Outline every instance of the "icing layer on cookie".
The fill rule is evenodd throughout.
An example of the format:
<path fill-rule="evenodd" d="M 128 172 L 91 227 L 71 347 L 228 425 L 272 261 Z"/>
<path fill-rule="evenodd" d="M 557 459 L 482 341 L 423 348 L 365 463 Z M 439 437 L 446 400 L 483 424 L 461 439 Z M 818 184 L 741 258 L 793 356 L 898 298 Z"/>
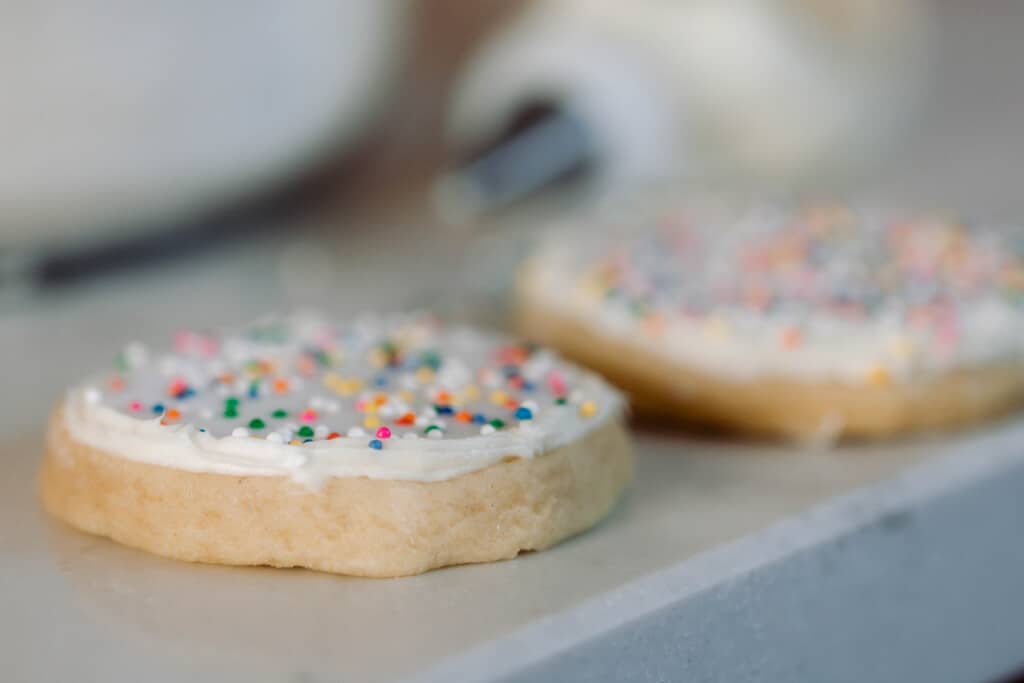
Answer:
<path fill-rule="evenodd" d="M 707 202 L 700 205 L 606 215 L 552 235 L 526 267 L 522 285 L 529 304 L 550 307 L 659 356 L 711 373 L 743 380 L 769 376 L 883 385 L 962 368 L 1021 361 L 1024 327 L 1024 245 L 1011 239 L 1010 232 L 969 226 L 948 218 L 902 216 L 835 205 L 826 206 L 730 208 Z"/>
<path fill-rule="evenodd" d="M 154 357 L 141 345 L 131 345 L 118 355 L 115 369 L 70 391 L 63 407 L 63 418 L 72 438 L 121 457 L 190 471 L 242 475 L 285 475 L 313 487 L 332 476 L 431 481 L 446 479 L 486 467 L 508 457 L 533 458 L 578 438 L 622 410 L 621 397 L 599 378 L 566 362 L 550 352 L 465 328 L 445 329 L 434 318 L 418 315 L 361 318 L 348 324 L 334 325 L 313 314 L 263 321 L 239 332 L 216 335 L 184 331 L 175 336 L 174 352 Z"/>

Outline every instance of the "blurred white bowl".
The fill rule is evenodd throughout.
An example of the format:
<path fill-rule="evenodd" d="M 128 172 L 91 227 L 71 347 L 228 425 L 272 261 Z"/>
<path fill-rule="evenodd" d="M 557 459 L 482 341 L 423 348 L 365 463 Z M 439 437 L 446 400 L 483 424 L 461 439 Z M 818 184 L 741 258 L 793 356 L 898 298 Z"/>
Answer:
<path fill-rule="evenodd" d="M 177 219 L 268 186 L 351 140 L 365 127 L 386 91 L 398 59 L 408 6 L 405 0 L 307 0 L 296 3 L 232 0 L 209 3 L 175 0 L 136 3 L 107 0 L 42 0 L 31 3 L 1 3 L 0 11 L 0 247 L 73 239 L 93 239 L 116 230 L 135 230 Z"/>

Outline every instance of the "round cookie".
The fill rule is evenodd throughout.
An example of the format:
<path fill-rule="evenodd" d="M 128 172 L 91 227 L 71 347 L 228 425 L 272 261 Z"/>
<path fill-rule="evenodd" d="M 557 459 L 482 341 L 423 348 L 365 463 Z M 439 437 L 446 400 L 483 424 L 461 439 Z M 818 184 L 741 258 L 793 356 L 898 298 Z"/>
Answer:
<path fill-rule="evenodd" d="M 339 326 L 306 314 L 260 322 L 240 331 L 218 335 L 184 332 L 175 336 L 173 352 L 155 356 L 136 344 L 119 353 L 114 368 L 69 391 L 52 418 L 40 489 L 46 510 L 75 527 L 165 556 L 192 561 L 246 565 L 297 566 L 352 575 L 386 577 L 415 574 L 446 565 L 509 559 L 524 550 L 540 550 L 593 525 L 609 512 L 630 477 L 632 456 L 623 426 L 621 397 L 599 378 L 566 362 L 548 351 L 465 328 L 449 329 L 427 315 L 365 317 Z"/>
<path fill-rule="evenodd" d="M 604 214 L 577 227 L 552 231 L 522 268 L 518 285 L 518 315 L 524 334 L 594 368 L 628 392 L 638 412 L 707 424 L 741 432 L 797 438 L 874 437 L 967 424 L 1017 407 L 1024 397 L 1024 246 L 1006 231 L 975 227 L 944 217 L 912 216 L 833 205 L 786 207 L 707 203 Z"/>

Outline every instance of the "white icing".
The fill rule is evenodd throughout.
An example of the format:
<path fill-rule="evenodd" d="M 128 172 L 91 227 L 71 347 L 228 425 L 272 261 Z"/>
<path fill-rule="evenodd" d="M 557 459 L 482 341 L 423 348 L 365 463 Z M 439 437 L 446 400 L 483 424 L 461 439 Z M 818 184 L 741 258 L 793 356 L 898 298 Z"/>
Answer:
<path fill-rule="evenodd" d="M 784 289 L 779 303 L 767 311 L 720 300 L 718 292 L 743 278 L 742 256 L 753 241 L 767 239 L 787 225 L 787 210 L 760 207 L 726 214 L 719 210 L 684 218 L 685 228 L 666 226 L 666 220 L 632 217 L 601 226 L 599 221 L 552 234 L 526 265 L 521 292 L 530 304 L 572 318 L 614 338 L 681 365 L 740 380 L 774 376 L 856 384 L 866 382 L 880 367 L 893 379 L 908 381 L 955 369 L 1018 360 L 1024 355 L 1024 308 L 1020 299 L 1007 295 L 999 278 L 1022 261 L 994 230 L 969 230 L 973 261 L 949 276 L 905 277 L 874 301 L 868 314 L 855 320 L 843 317 L 819 302 L 790 299 Z M 855 300 L 861 295 L 856 286 L 871 283 L 888 254 L 874 243 L 883 240 L 889 223 L 875 214 L 857 213 L 853 234 L 840 238 L 819 267 L 817 286 L 847 287 Z M 656 331 L 647 330 L 625 305 L 607 300 L 587 282 L 593 268 L 614 253 L 638 272 L 636 288 L 648 287 L 651 274 L 666 276 L 669 284 L 652 292 L 653 308 L 663 316 Z M 943 345 L 934 328 L 908 324 L 908 311 L 937 292 L 944 296 L 955 318 L 957 342 Z M 925 262 L 939 258 L 958 228 L 952 223 L 922 221 L 915 229 L 921 233 L 915 248 Z M 681 256 L 643 253 L 654 234 L 678 231 L 699 244 Z M 779 342 L 786 329 L 799 328 L 802 342 L 794 349 Z M 683 304 L 696 300 L 706 306 L 699 314 L 681 314 Z M 764 275 L 768 287 L 780 287 L 781 267 Z M 967 284 L 952 279 L 963 276 Z"/>
<path fill-rule="evenodd" d="M 471 424 L 449 428 L 447 420 L 433 419 L 405 432 L 392 424 L 393 434 L 379 451 L 368 446 L 368 433 L 361 427 L 346 428 L 340 421 L 333 426 L 346 437 L 321 441 L 328 429 L 327 423 L 316 425 L 317 440 L 300 444 L 288 444 L 299 425 L 291 422 L 258 436 L 226 419 L 202 420 L 209 409 L 193 410 L 198 420 L 189 420 L 190 400 L 170 401 L 185 413 L 180 423 L 162 424 L 160 417 L 142 418 L 131 415 L 122 405 L 137 397 L 132 392 L 143 386 L 149 393 L 143 400 L 155 400 L 154 373 L 164 379 L 164 369 L 174 366 L 173 372 L 194 372 L 196 365 L 189 357 L 167 356 L 154 365 L 135 370 L 142 375 L 115 396 L 102 393 L 92 383 L 70 390 L 63 406 L 64 423 L 72 438 L 110 454 L 141 462 L 195 472 L 248 476 L 285 476 L 314 488 L 330 477 L 359 477 L 430 482 L 452 478 L 492 465 L 507 457 L 534 458 L 577 439 L 621 412 L 622 398 L 602 380 L 544 352 L 538 352 L 539 361 L 573 376 L 582 393 L 601 407 L 598 414 L 589 418 L 580 417 L 577 402 L 548 406 L 535 418 L 478 436 L 479 425 Z M 322 397 L 319 382 L 309 381 L 293 388 L 290 398 L 292 405 L 300 406 L 327 405 L 341 411 L 340 420 L 354 420 L 348 401 Z M 464 382 L 477 355 L 467 359 L 447 358 L 455 367 L 450 373 L 438 372 L 437 386 Z M 504 340 L 489 335 L 461 331 L 459 348 L 486 352 Z M 254 351 L 228 336 L 221 350 L 228 363 L 245 363 Z M 371 338 L 380 331 L 405 324 L 392 320 L 368 324 Z M 448 433 L 432 430 L 422 440 L 414 431 L 427 423 L 448 428 Z M 442 353 L 448 353 L 446 333 L 431 331 Z M 251 402 L 265 414 L 264 396 Z M 288 323 L 295 330 L 301 318 L 291 318 Z M 358 360 L 342 365 L 352 372 Z M 219 392 L 211 389 L 208 394 L 222 400 Z M 247 419 L 253 408 L 243 403 Z M 283 354 L 290 355 L 295 349 L 285 348 Z"/>

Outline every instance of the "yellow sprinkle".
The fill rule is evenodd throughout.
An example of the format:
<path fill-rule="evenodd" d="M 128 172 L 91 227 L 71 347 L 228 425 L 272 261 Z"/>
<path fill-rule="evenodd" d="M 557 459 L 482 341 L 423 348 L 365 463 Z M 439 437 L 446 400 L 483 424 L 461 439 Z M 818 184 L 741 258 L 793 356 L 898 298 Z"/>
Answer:
<path fill-rule="evenodd" d="M 579 413 L 582 417 L 587 418 L 591 417 L 596 414 L 597 410 L 597 406 L 593 401 L 587 400 L 580 404 L 579 409 Z"/>
<path fill-rule="evenodd" d="M 430 367 L 424 366 L 417 369 L 415 375 L 417 380 L 421 383 L 426 384 L 432 381 L 435 376 L 435 372 Z"/>
<path fill-rule="evenodd" d="M 374 415 L 368 415 L 363 421 L 364 427 L 370 429 L 378 427 L 380 424 L 380 420 Z"/>
<path fill-rule="evenodd" d="M 465 401 L 472 401 L 478 399 L 480 396 L 480 389 L 475 385 L 471 384 L 467 385 L 463 388 L 462 396 Z"/>
<path fill-rule="evenodd" d="M 500 390 L 494 390 L 489 397 L 491 402 L 497 405 L 505 405 L 508 399 L 508 395 L 504 391 Z"/>
<path fill-rule="evenodd" d="M 893 346 L 893 352 L 896 358 L 902 360 L 907 360 L 914 354 L 915 346 L 912 339 L 905 337 L 900 337 L 895 342 Z"/>
<path fill-rule="evenodd" d="M 294 438 L 289 442 L 291 446 L 292 445 L 296 446 L 304 444 L 302 440 L 297 438 Z"/>
<path fill-rule="evenodd" d="M 704 330 L 707 335 L 717 338 L 722 338 L 728 336 L 730 330 L 728 324 L 716 317 L 712 317 L 705 323 Z"/>
<path fill-rule="evenodd" d="M 867 378 L 870 383 L 877 386 L 884 386 L 890 384 L 890 375 L 887 369 L 881 366 L 876 366 L 868 372 Z"/>
<path fill-rule="evenodd" d="M 377 403 L 370 401 L 366 401 L 363 407 L 363 412 L 369 415 L 373 415 L 377 414 L 379 406 Z"/>
<path fill-rule="evenodd" d="M 404 389 L 399 392 L 399 396 L 402 401 L 406 403 L 412 403 L 415 399 L 415 394 L 411 391 L 407 389 Z"/>
<path fill-rule="evenodd" d="M 373 348 L 368 355 L 368 361 L 373 368 L 381 368 L 385 366 L 387 362 L 387 356 L 385 352 L 378 348 Z"/>

